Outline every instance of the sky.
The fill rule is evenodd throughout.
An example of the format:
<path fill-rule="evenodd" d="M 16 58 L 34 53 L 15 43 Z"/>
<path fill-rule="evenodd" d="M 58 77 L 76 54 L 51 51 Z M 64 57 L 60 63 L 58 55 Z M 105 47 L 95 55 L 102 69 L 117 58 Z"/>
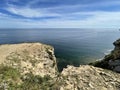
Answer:
<path fill-rule="evenodd" d="M 120 26 L 120 0 L 0 0 L 0 28 L 119 28 Z"/>

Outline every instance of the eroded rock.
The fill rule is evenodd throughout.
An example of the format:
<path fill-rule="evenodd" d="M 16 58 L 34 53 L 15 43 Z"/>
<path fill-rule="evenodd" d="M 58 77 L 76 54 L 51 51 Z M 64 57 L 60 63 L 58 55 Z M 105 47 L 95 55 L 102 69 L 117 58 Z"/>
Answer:
<path fill-rule="evenodd" d="M 57 68 L 56 59 L 54 53 L 54 48 L 52 46 L 46 45 L 39 43 L 22 43 L 24 44 L 20 44 L 6 45 L 1 45 L 0 48 L 0 54 L 1 58 L 0 63 L 9 66 L 19 69 L 22 74 L 31 73 L 35 75 L 39 75 L 43 76 L 46 75 L 50 75 L 51 77 L 55 77 L 57 72 Z"/>
<path fill-rule="evenodd" d="M 107 70 L 99 68 L 94 67 L 92 66 L 86 65 L 82 65 L 79 67 L 69 66 L 62 71 L 61 76 L 58 81 L 59 83 L 61 84 L 57 85 L 60 87 L 60 90 L 120 90 L 120 74 L 118 74 L 114 72 Z M 63 82 L 64 83 L 61 83 L 59 82 Z"/>

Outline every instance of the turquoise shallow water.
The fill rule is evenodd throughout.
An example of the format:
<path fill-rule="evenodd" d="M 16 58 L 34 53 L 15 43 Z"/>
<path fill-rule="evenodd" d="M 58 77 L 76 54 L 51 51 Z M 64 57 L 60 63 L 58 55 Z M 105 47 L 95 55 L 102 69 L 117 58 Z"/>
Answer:
<path fill-rule="evenodd" d="M 109 52 L 109 50 L 113 48 L 113 44 L 112 46 L 113 41 L 114 41 L 120 37 L 120 31 L 116 29 L 51 29 L 45 28 L 47 29 L 0 29 L 0 44 L 16 43 L 29 42 L 40 42 L 54 46 L 55 50 L 55 54 L 59 62 L 58 63 L 59 68 L 60 70 L 67 65 L 70 64 L 77 66 L 78 66 L 81 64 L 86 64 L 90 62 L 94 61 L 101 58 L 107 53 Z"/>

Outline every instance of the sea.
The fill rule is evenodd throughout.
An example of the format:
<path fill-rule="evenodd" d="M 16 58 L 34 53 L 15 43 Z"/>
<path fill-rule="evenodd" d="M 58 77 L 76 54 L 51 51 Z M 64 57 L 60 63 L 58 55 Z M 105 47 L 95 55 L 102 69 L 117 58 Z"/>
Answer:
<path fill-rule="evenodd" d="M 33 28 L 29 29 L 0 29 L 0 44 L 12 44 L 28 42 L 38 42 L 51 45 L 55 48 L 55 55 L 57 58 L 58 68 L 60 71 L 68 65 L 72 65 L 77 66 L 90 63 L 91 62 L 102 59 L 106 54 L 110 53 L 110 52 L 114 47 L 112 43 L 119 38 L 120 38 L 120 31 L 117 29 L 108 29 L 110 28 L 104 29 L 92 29 L 68 28 L 42 28 L 38 29 Z"/>

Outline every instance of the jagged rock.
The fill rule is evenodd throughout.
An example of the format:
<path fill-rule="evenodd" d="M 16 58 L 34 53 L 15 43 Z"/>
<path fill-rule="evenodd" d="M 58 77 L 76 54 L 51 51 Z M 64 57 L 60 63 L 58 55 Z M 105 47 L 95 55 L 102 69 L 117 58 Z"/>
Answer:
<path fill-rule="evenodd" d="M 116 40 L 113 44 L 115 47 L 113 51 L 111 52 L 111 56 L 112 54 L 114 58 L 112 59 L 120 59 L 120 39 Z"/>
<path fill-rule="evenodd" d="M 117 40 L 113 43 L 117 48 L 117 46 L 120 47 L 120 39 L 119 39 Z"/>
<path fill-rule="evenodd" d="M 60 89 L 61 90 L 120 90 L 120 74 L 118 74 L 114 72 L 107 70 L 99 68 L 94 67 L 92 66 L 86 65 L 82 65 L 79 67 L 69 66 L 62 71 L 61 76 L 58 81 L 60 84 L 58 85 Z M 61 82 L 63 83 L 60 83 Z"/>
<path fill-rule="evenodd" d="M 24 43 L 22 44 L 5 45 L 0 45 L 0 58 L 1 56 L 0 64 L 2 64 L 16 68 L 20 70 L 21 74 L 31 73 L 35 75 L 41 75 L 39 76 L 50 75 L 51 77 L 55 77 L 57 72 L 57 68 L 56 59 L 54 53 L 54 48 L 52 46 L 46 45 L 39 43 Z"/>
<path fill-rule="evenodd" d="M 103 68 L 110 69 L 117 72 L 120 72 L 120 39 L 116 40 L 113 44 L 115 46 L 114 50 L 112 50 L 110 54 L 106 55 L 103 60 L 95 62 L 96 63 L 92 63 L 92 65 Z"/>

